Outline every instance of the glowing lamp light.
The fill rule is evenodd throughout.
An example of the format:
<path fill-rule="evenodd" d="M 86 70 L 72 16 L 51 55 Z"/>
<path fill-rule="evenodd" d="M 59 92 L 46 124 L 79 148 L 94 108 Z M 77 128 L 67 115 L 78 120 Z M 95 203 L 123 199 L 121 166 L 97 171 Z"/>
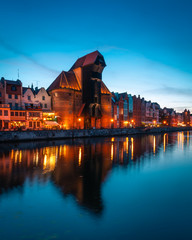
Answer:
<path fill-rule="evenodd" d="M 111 122 L 114 122 L 114 119 L 111 119 Z"/>
<path fill-rule="evenodd" d="M 132 124 L 134 121 L 135 120 L 131 120 Z"/>
<path fill-rule="evenodd" d="M 80 123 L 81 119 L 81 118 L 79 118 L 78 120 Z"/>

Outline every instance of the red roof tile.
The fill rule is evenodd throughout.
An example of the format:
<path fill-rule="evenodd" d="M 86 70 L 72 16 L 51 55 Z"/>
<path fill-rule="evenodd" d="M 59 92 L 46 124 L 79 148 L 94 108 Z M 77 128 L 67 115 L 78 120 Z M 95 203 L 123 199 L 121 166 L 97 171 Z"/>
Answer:
<path fill-rule="evenodd" d="M 55 89 L 65 88 L 77 90 L 81 90 L 77 80 L 74 73 L 72 71 L 70 72 L 66 72 L 62 71 L 61 73 L 55 80 L 48 88 L 47 91 L 51 91 Z"/>
<path fill-rule="evenodd" d="M 101 81 L 101 94 L 111 94 L 111 93 L 104 83 L 105 82 Z"/>
<path fill-rule="evenodd" d="M 99 51 L 95 51 L 93 52 L 88 54 L 78 59 L 75 63 L 70 70 L 70 71 L 76 68 L 82 67 L 85 66 L 92 64 L 94 64 L 98 56 L 99 56 L 103 57 Z"/>

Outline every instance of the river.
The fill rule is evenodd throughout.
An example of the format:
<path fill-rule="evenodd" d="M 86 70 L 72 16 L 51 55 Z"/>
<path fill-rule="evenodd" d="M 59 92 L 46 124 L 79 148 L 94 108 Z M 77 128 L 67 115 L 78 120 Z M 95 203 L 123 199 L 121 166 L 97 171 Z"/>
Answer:
<path fill-rule="evenodd" d="M 120 239 L 128 239 L 133 240 L 142 239 L 153 240 L 164 239 L 185 240 L 192 239 L 192 132 L 187 131 L 164 134 L 121 137 L 47 141 L 0 144 L 0 240 L 31 239 L 39 240 L 62 239 L 82 240 L 107 239 L 113 240 Z"/>

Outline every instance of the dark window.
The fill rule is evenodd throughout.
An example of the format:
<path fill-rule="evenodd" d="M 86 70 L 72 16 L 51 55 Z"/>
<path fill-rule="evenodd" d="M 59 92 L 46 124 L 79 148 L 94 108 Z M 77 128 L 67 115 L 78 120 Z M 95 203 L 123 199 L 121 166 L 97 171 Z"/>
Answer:
<path fill-rule="evenodd" d="M 15 116 L 18 116 L 18 112 L 15 112 Z"/>
<path fill-rule="evenodd" d="M 16 91 L 17 90 L 16 86 L 11 86 L 11 89 L 12 91 Z"/>
<path fill-rule="evenodd" d="M 70 96 L 73 94 L 69 93 L 69 97 Z"/>
<path fill-rule="evenodd" d="M 11 112 L 11 116 L 14 116 L 14 112 Z"/>
<path fill-rule="evenodd" d="M 18 103 L 15 103 L 15 108 L 18 108 Z"/>
<path fill-rule="evenodd" d="M 42 96 L 42 100 L 45 100 L 45 96 Z"/>
<path fill-rule="evenodd" d="M 8 116 L 8 110 L 4 110 L 4 116 Z"/>
<path fill-rule="evenodd" d="M 25 116 L 25 112 L 23 112 L 23 116 Z"/>
<path fill-rule="evenodd" d="M 10 93 L 8 96 L 9 99 L 12 99 L 12 95 Z"/>
<path fill-rule="evenodd" d="M 0 110 L 0 116 L 2 116 L 2 110 Z"/>
<path fill-rule="evenodd" d="M 44 108 L 47 108 L 47 104 L 44 104 Z"/>
<path fill-rule="evenodd" d="M 18 99 L 18 95 L 15 95 L 15 99 Z"/>
<path fill-rule="evenodd" d="M 101 73 L 97 72 L 92 72 L 92 77 L 95 78 L 101 79 L 102 75 Z"/>
<path fill-rule="evenodd" d="M 40 106 L 42 109 L 43 106 L 40 102 Z"/>
<path fill-rule="evenodd" d="M 28 100 L 31 100 L 31 96 L 28 96 Z"/>
<path fill-rule="evenodd" d="M 37 122 L 37 127 L 40 127 L 40 122 Z"/>
<path fill-rule="evenodd" d="M 0 93 L 0 98 L 2 95 L 0 91 Z"/>
<path fill-rule="evenodd" d="M 9 103 L 10 108 L 12 108 L 12 103 Z"/>
<path fill-rule="evenodd" d="M 29 127 L 32 127 L 32 122 L 29 122 Z"/>
<path fill-rule="evenodd" d="M 22 116 L 23 114 L 21 111 L 19 115 Z"/>

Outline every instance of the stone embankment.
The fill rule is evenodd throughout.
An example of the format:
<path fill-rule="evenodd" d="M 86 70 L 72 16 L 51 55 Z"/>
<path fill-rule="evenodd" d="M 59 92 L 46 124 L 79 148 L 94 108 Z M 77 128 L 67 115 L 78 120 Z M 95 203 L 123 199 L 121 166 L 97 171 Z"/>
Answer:
<path fill-rule="evenodd" d="M 192 130 L 192 127 L 165 127 L 161 128 L 152 128 L 148 129 L 144 128 L 136 128 L 114 129 L 97 129 L 75 130 L 53 130 L 31 131 L 1 131 L 0 134 L 0 142 L 17 141 L 27 141 L 44 140 L 65 139 L 75 138 L 92 137 L 105 137 L 122 136 L 138 134 L 148 134 L 165 133 L 179 131 L 185 131 Z"/>

